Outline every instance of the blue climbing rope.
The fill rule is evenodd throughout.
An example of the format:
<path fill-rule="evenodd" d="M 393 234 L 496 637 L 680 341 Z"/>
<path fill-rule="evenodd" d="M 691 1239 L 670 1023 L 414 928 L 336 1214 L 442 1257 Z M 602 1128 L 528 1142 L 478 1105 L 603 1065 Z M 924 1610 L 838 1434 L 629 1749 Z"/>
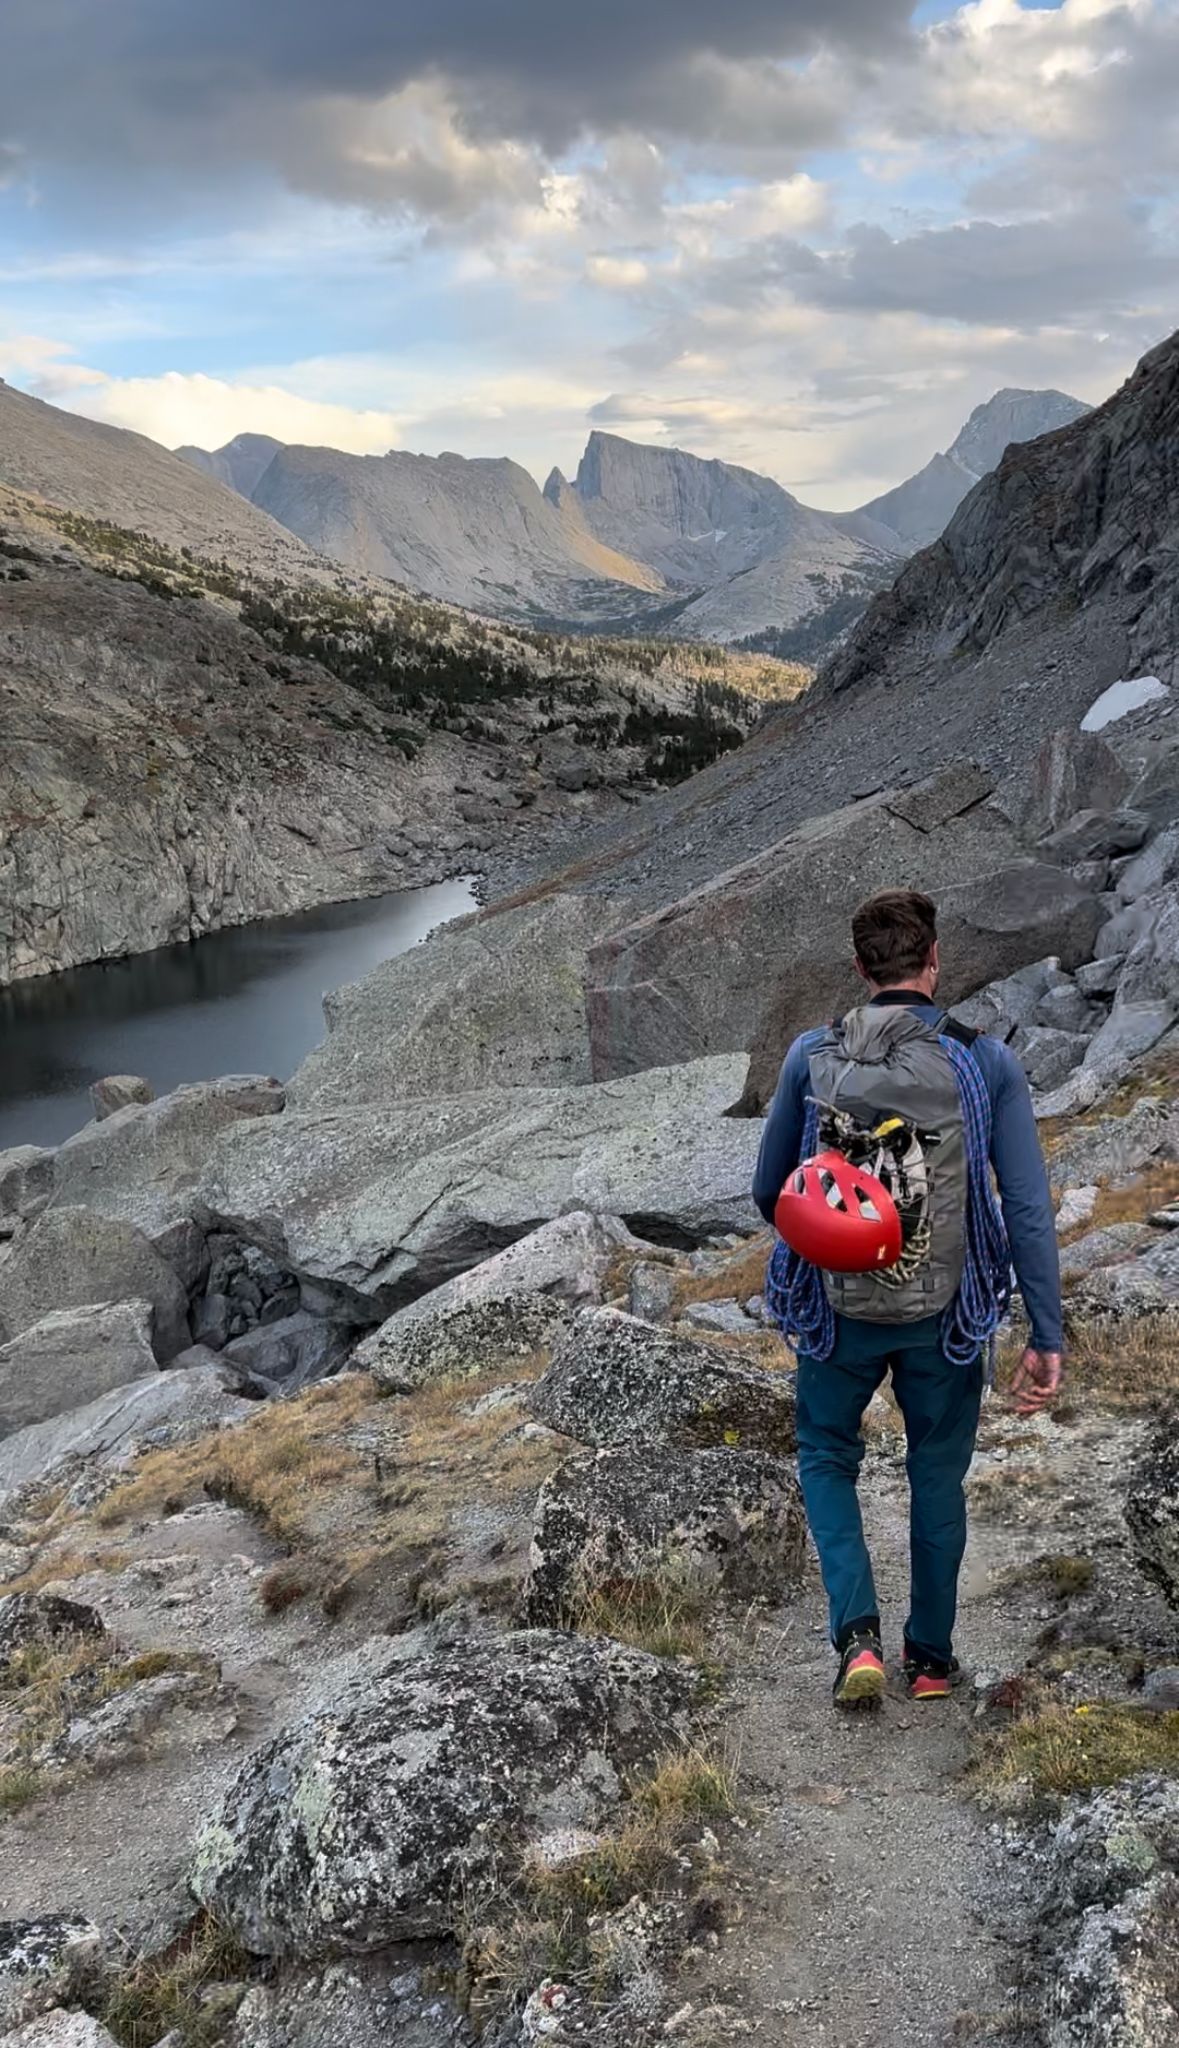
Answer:
<path fill-rule="evenodd" d="M 989 1171 L 993 1105 L 981 1069 L 966 1045 L 944 1036 L 939 1040 L 953 1064 L 962 1106 L 968 1170 L 963 1271 L 957 1295 L 941 1316 L 942 1349 L 951 1361 L 968 1366 L 985 1346 L 989 1349 L 988 1384 L 994 1375 L 994 1335 L 1010 1303 L 1012 1288 L 1010 1248 Z M 835 1346 L 836 1320 L 820 1271 L 778 1239 L 770 1257 L 765 1290 L 766 1305 L 774 1322 L 794 1348 L 821 1361 L 830 1358 Z M 809 1102 L 802 1137 L 802 1159 L 812 1156 L 818 1145 L 818 1106 Z"/>
<path fill-rule="evenodd" d="M 991 1099 L 978 1061 L 963 1043 L 943 1036 L 940 1041 L 954 1065 L 963 1110 L 968 1166 L 968 1193 L 965 1222 L 966 1243 L 962 1277 L 956 1296 L 941 1317 L 941 1337 L 944 1354 L 953 1361 L 968 1366 L 985 1346 L 988 1352 L 987 1385 L 994 1379 L 996 1332 L 1010 1305 L 1012 1290 L 1011 1252 L 989 1169 L 993 1115 Z"/>
<path fill-rule="evenodd" d="M 790 1344 L 796 1349 L 821 1360 L 829 1359 L 834 1349 L 836 1336 L 835 1315 L 825 1289 L 821 1270 L 797 1254 L 782 1239 L 777 1239 L 769 1262 L 765 1290 L 766 1305 L 772 1318 Z M 801 1159 L 811 1158 L 818 1146 L 819 1106 L 811 1100 L 807 1105 L 802 1138 Z"/>

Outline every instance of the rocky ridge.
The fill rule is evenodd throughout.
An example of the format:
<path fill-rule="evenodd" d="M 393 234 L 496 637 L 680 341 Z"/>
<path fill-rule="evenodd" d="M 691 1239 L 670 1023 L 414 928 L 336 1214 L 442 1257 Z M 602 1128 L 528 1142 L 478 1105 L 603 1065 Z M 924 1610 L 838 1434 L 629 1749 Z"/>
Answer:
<path fill-rule="evenodd" d="M 1158 672 L 1165 684 L 1175 677 L 1176 648 L 1174 557 L 1177 501 L 1174 449 L 1179 393 L 1179 349 L 1173 336 L 1144 358 L 1124 387 L 1093 413 L 1038 440 L 1008 450 L 998 468 L 971 493 L 939 540 L 909 563 L 891 591 L 878 598 L 824 678 L 825 689 L 839 693 L 866 679 L 888 681 L 901 671 L 953 656 L 979 658 L 1012 634 L 1025 634 L 1041 622 L 1046 611 L 1100 605 L 1119 613 L 1128 639 L 1128 676 Z"/>
<path fill-rule="evenodd" d="M 760 702 L 677 657 L 639 664 L 628 651 L 512 639 L 474 621 L 386 593 L 272 585 L 117 527 L 8 494 L 0 505 L 0 655 L 6 711 L 0 761 L 0 982 L 186 939 L 226 925 L 481 869 L 501 840 L 545 837 L 557 820 L 607 806 L 659 774 L 680 774 L 700 747 L 731 746 L 760 714 Z"/>
<path fill-rule="evenodd" d="M 694 640 L 751 640 L 792 658 L 817 659 L 844 633 L 874 590 L 891 581 L 897 560 L 935 538 L 976 481 L 997 463 L 1008 442 L 1030 439 L 1079 416 L 1086 409 L 1061 393 L 1004 391 L 976 409 L 947 454 L 937 455 L 919 475 L 855 512 L 834 515 L 806 507 L 775 481 L 733 464 L 593 431 L 572 482 L 554 468 L 541 495 L 527 473 L 509 461 L 389 452 L 385 457 L 354 457 L 335 450 L 281 446 L 264 436 L 242 435 L 216 452 L 184 447 L 176 453 L 205 473 L 239 490 L 314 547 L 352 569 L 381 575 L 500 616 L 594 624 L 606 621 Z"/>

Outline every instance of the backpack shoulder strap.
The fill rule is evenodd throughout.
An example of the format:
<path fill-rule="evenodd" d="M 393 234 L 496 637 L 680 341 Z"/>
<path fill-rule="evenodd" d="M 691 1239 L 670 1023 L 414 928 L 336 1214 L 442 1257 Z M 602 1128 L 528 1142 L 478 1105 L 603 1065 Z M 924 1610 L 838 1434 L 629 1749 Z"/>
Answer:
<path fill-rule="evenodd" d="M 982 1034 L 980 1031 L 961 1023 L 947 1014 L 943 1014 L 937 1027 L 939 1035 L 951 1038 L 969 1049 L 973 1047 Z"/>

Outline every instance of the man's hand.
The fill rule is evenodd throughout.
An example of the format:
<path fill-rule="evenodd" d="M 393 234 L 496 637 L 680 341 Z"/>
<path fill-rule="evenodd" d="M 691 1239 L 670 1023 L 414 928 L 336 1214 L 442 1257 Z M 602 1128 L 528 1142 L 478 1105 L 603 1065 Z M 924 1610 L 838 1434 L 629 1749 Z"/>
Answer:
<path fill-rule="evenodd" d="M 1061 1353 L 1042 1351 L 1029 1346 L 1023 1353 L 1013 1378 L 1012 1392 L 1017 1414 L 1030 1417 L 1048 1407 L 1060 1389 L 1062 1377 L 1062 1358 Z"/>

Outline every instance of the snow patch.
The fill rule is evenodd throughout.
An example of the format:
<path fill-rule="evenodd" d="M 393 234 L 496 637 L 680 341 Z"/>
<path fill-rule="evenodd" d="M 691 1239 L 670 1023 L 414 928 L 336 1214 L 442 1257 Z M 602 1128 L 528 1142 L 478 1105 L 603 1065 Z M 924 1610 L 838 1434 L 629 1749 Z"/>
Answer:
<path fill-rule="evenodd" d="M 1119 681 L 1104 691 L 1091 706 L 1081 722 L 1081 730 L 1085 732 L 1098 732 L 1154 699 L 1171 695 L 1169 687 L 1156 677 L 1145 676 L 1137 678 Z"/>

